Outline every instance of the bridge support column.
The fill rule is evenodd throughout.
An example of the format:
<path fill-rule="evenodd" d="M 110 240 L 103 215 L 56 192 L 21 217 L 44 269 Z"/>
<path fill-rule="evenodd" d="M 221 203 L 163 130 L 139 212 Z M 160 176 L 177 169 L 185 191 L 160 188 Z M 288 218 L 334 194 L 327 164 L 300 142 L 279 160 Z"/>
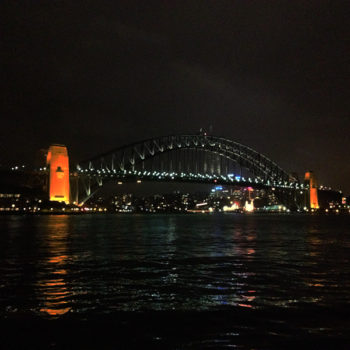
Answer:
<path fill-rule="evenodd" d="M 76 204 L 80 203 L 79 202 L 79 177 L 78 173 L 74 172 L 72 176 L 70 176 L 70 195 L 71 203 Z"/>
<path fill-rule="evenodd" d="M 305 173 L 305 184 L 310 186 L 309 187 L 308 196 L 306 203 L 307 207 L 310 209 L 319 209 L 318 196 L 317 183 L 315 175 L 313 171 L 309 171 Z"/>
<path fill-rule="evenodd" d="M 47 164 L 49 168 L 49 199 L 52 201 L 64 202 L 68 204 L 70 201 L 70 195 L 69 172 L 69 163 L 68 152 L 66 146 L 62 145 L 51 145 L 48 151 L 47 158 Z"/>

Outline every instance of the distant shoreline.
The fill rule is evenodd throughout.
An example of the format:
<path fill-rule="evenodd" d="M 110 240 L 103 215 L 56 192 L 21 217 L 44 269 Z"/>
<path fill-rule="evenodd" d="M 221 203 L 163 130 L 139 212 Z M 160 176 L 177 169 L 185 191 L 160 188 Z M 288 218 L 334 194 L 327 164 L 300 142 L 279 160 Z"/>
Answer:
<path fill-rule="evenodd" d="M 291 215 L 314 216 L 349 216 L 350 214 L 348 211 L 344 212 L 314 212 L 310 213 L 306 212 L 266 212 L 258 211 L 246 213 L 244 212 L 184 212 L 133 212 L 129 213 L 125 212 L 85 212 L 81 211 L 77 212 L 17 212 L 12 212 L 0 212 L 0 216 L 44 216 L 51 215 L 55 216 L 60 215 L 67 215 L 71 216 L 84 215 L 129 215 L 127 216 L 136 215 L 201 215 L 244 215 L 248 216 L 261 215 L 281 215 L 286 216 Z"/>

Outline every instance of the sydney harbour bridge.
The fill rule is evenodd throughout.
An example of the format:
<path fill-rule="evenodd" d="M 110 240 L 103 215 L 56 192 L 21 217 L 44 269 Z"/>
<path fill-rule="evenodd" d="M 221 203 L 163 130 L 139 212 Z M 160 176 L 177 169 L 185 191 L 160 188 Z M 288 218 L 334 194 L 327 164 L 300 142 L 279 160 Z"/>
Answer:
<path fill-rule="evenodd" d="M 301 183 L 269 158 L 251 148 L 226 138 L 199 133 L 201 134 L 173 135 L 152 138 L 122 146 L 80 162 L 70 172 L 70 200 L 81 205 L 106 183 L 114 182 L 119 184 L 130 181 L 160 181 L 201 183 L 251 187 L 255 189 L 273 189 L 282 203 L 292 207 L 299 207 L 300 196 L 305 197 L 305 192 L 310 191 L 309 184 Z M 56 171 L 62 171 L 63 167 L 54 163 L 50 168 L 52 181 Z"/>

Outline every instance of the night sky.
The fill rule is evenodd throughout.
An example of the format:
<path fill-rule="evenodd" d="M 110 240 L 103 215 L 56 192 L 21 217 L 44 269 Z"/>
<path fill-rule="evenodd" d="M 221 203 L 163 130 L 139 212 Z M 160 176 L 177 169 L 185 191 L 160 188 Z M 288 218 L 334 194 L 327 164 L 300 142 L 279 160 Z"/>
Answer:
<path fill-rule="evenodd" d="M 149 137 L 180 133 L 197 133 L 199 129 L 212 127 L 213 134 L 227 137 L 251 147 L 271 158 L 287 171 L 297 171 L 300 176 L 308 169 L 314 170 L 321 183 L 350 192 L 350 118 L 349 1 L 248 0 L 234 1 L 176 1 L 53 1 L 26 1 L 2 0 L 0 5 L 1 95 L 0 164 L 33 162 L 36 151 L 53 143 L 67 144 L 72 162 L 101 153 L 111 148 Z"/>

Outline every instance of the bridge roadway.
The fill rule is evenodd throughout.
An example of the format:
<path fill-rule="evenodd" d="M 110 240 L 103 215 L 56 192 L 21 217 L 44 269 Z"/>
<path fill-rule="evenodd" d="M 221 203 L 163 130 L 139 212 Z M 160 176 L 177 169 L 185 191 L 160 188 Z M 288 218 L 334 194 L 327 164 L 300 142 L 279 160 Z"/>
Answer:
<path fill-rule="evenodd" d="M 245 177 L 229 175 L 203 174 L 167 172 L 127 170 L 122 171 L 110 170 L 106 170 L 80 170 L 77 175 L 89 178 L 93 178 L 98 182 L 99 186 L 102 186 L 104 182 L 121 182 L 119 181 L 137 182 L 138 180 L 149 181 L 183 182 L 227 185 L 245 187 L 253 187 L 258 189 L 275 188 L 281 188 L 299 190 L 307 190 L 309 186 L 301 184 L 298 182 L 288 182 L 264 180 L 257 178 Z"/>

